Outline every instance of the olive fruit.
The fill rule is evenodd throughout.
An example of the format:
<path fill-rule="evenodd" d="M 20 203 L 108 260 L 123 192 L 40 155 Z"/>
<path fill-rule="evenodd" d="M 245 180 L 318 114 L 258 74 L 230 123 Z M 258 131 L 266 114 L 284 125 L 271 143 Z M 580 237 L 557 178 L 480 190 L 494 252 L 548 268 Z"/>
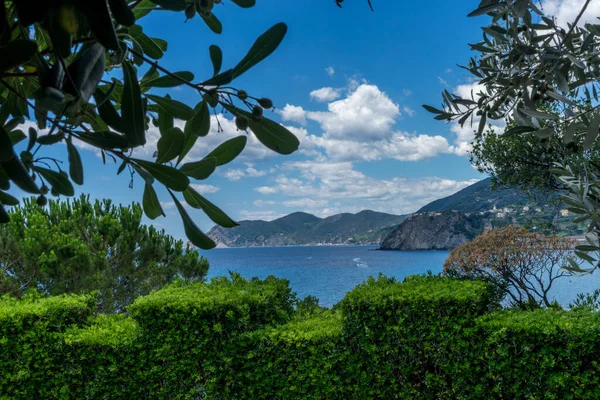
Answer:
<path fill-rule="evenodd" d="M 249 121 L 248 120 L 245 116 L 241 115 L 235 118 L 235 123 L 237 128 L 244 131 L 248 129 L 249 125 Z"/>

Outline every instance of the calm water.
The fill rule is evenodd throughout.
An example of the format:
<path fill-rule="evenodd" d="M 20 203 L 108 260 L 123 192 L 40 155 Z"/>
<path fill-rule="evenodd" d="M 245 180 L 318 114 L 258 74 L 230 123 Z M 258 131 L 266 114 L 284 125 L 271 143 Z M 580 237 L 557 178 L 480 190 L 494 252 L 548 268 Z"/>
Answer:
<path fill-rule="evenodd" d="M 441 272 L 443 264 L 449 253 L 444 251 L 396 252 L 373 251 L 378 246 L 317 246 L 313 247 L 247 248 L 216 249 L 202 253 L 210 262 L 209 277 L 228 275 L 228 271 L 238 272 L 243 276 L 249 278 L 256 276 L 262 278 L 272 275 L 290 280 L 290 285 L 300 298 L 310 295 L 316 296 L 324 306 L 331 306 L 341 300 L 348 291 L 371 276 L 375 277 L 380 273 L 401 279 L 409 275 L 425 273 L 429 270 L 435 273 Z M 561 304 L 566 305 L 580 292 L 589 292 L 600 287 L 600 274 L 597 270 L 594 274 L 581 277 L 569 277 L 558 280 L 552 294 Z"/>

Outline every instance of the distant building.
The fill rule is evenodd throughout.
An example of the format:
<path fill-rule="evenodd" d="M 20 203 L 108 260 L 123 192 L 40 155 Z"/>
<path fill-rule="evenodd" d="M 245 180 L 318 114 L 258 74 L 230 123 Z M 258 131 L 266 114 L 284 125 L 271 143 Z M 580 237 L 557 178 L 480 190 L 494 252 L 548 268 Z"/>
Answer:
<path fill-rule="evenodd" d="M 569 211 L 566 209 L 561 209 L 560 212 L 561 216 L 564 217 L 568 217 L 569 215 Z"/>
<path fill-rule="evenodd" d="M 497 218 L 504 218 L 506 217 L 506 213 L 502 212 L 497 212 L 496 215 Z"/>
<path fill-rule="evenodd" d="M 542 211 L 541 208 L 537 207 L 536 206 L 535 211 L 539 213 L 540 212 Z"/>
<path fill-rule="evenodd" d="M 524 212 L 528 212 L 530 210 L 529 206 L 524 206 L 522 210 Z"/>
<path fill-rule="evenodd" d="M 511 208 L 507 208 L 509 207 L 503 209 L 504 213 L 512 213 L 513 211 L 513 209 Z"/>

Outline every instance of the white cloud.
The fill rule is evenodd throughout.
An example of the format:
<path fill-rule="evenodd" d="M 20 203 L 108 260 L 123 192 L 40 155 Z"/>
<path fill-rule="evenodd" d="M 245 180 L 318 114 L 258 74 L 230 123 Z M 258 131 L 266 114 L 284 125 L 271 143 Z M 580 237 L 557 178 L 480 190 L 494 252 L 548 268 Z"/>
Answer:
<path fill-rule="evenodd" d="M 308 118 L 319 122 L 325 134 L 334 137 L 364 141 L 369 141 L 375 139 L 380 139 L 387 136 L 396 118 L 400 115 L 399 106 L 392 101 L 385 93 L 381 92 L 377 86 L 366 84 L 362 84 L 352 92 L 344 99 L 329 103 L 327 112 L 308 112 Z"/>
<path fill-rule="evenodd" d="M 543 0 L 542 3 L 544 14 L 555 16 L 559 25 L 567 29 L 568 23 L 573 23 L 582 8 L 586 0 Z M 588 22 L 597 23 L 596 17 L 600 16 L 600 2 L 596 1 L 592 1 L 589 5 L 579 22 L 580 26 Z"/>
<path fill-rule="evenodd" d="M 402 109 L 403 111 L 411 117 L 415 115 L 416 112 L 411 108 L 407 106 L 404 106 Z"/>
<path fill-rule="evenodd" d="M 309 209 L 320 208 L 324 207 L 328 204 L 328 200 L 316 200 L 308 198 L 299 199 L 286 201 L 285 200 L 282 204 L 287 207 L 296 209 L 299 208 L 304 210 Z"/>
<path fill-rule="evenodd" d="M 326 102 L 335 100 L 341 96 L 340 91 L 331 87 L 324 87 L 310 92 L 310 98 L 320 102 Z"/>
<path fill-rule="evenodd" d="M 410 89 L 404 88 L 403 90 L 404 96 L 409 96 L 413 93 Z"/>
<path fill-rule="evenodd" d="M 370 177 L 354 169 L 352 162 L 329 162 L 297 161 L 284 163 L 283 169 L 287 172 L 276 177 L 272 186 L 265 186 L 254 189 L 262 193 L 277 193 L 298 199 L 285 200 L 283 204 L 296 209 L 307 210 L 318 215 L 329 215 L 342 210 L 355 212 L 365 208 L 386 212 L 399 214 L 413 212 L 431 201 L 451 194 L 475 182 L 474 180 L 459 181 L 435 177 L 378 179 Z"/>
<path fill-rule="evenodd" d="M 239 213 L 242 218 L 248 220 L 256 220 L 271 221 L 280 218 L 285 215 L 274 211 L 267 211 L 245 210 L 241 210 Z"/>
<path fill-rule="evenodd" d="M 190 184 L 191 187 L 199 193 L 202 194 L 210 194 L 218 192 L 220 188 L 216 186 L 205 184 Z"/>
<path fill-rule="evenodd" d="M 277 202 L 270 200 L 255 200 L 252 204 L 256 207 L 263 207 L 272 206 L 277 204 Z"/>
<path fill-rule="evenodd" d="M 331 66 L 325 68 L 326 73 L 331 77 L 333 77 L 335 73 L 335 69 Z"/>
<path fill-rule="evenodd" d="M 238 181 L 242 178 L 247 177 L 261 177 L 266 175 L 268 171 L 257 170 L 252 163 L 245 163 L 247 167 L 245 170 L 239 169 L 229 169 L 223 174 L 228 180 L 233 181 Z"/>
<path fill-rule="evenodd" d="M 255 191 L 265 195 L 277 193 L 278 192 L 277 188 L 265 186 L 261 186 L 263 187 L 259 187 L 255 188 Z"/>
<path fill-rule="evenodd" d="M 280 113 L 282 121 L 288 121 L 295 122 L 302 125 L 306 125 L 307 121 L 306 120 L 306 111 L 302 107 L 286 104 L 282 110 L 278 110 L 279 115 Z"/>
<path fill-rule="evenodd" d="M 440 84 L 444 86 L 448 86 L 448 85 L 447 81 L 442 78 L 443 77 L 438 76 L 437 78 Z"/>
<path fill-rule="evenodd" d="M 228 169 L 224 174 L 224 175 L 228 180 L 233 181 L 239 181 L 243 176 L 244 178 L 245 174 L 243 170 L 237 169 Z"/>

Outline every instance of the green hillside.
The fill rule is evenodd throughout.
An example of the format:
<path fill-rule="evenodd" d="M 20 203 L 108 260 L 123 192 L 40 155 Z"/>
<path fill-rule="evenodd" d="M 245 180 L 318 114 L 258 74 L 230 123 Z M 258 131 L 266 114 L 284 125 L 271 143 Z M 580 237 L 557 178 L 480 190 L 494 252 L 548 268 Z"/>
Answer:
<path fill-rule="evenodd" d="M 296 212 L 272 221 L 241 221 L 238 227 L 227 229 L 215 226 L 208 233 L 216 242 L 229 247 L 283 246 L 300 245 L 337 244 L 360 244 L 379 243 L 383 238 L 403 221 L 406 217 L 367 210 L 354 214 L 346 213 L 334 215 L 326 218 L 320 218 L 310 214 L 301 212 Z"/>

